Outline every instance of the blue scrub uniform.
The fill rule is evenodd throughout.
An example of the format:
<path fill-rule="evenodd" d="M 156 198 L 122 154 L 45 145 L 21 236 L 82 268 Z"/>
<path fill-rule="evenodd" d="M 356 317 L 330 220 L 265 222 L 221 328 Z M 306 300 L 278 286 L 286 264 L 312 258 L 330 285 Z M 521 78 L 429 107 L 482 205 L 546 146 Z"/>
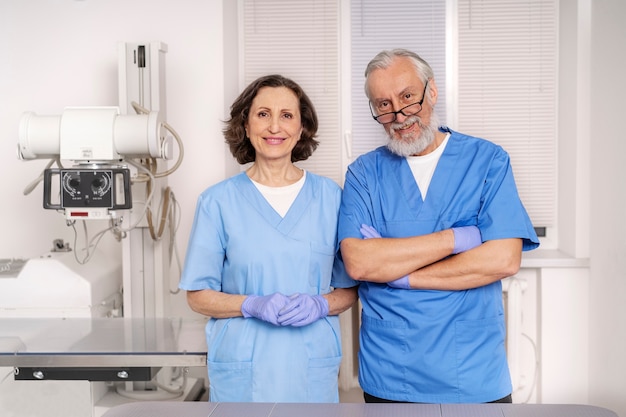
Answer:
<path fill-rule="evenodd" d="M 337 253 L 338 245 L 336 232 L 341 190 L 332 180 L 308 173 L 303 187 L 284 218 L 274 211 L 244 172 L 205 190 L 199 197 L 180 286 L 184 290 L 210 289 L 226 293 L 266 295 L 278 292 L 288 295 L 296 293 L 325 294 L 336 288 L 352 287 L 357 283 L 349 278 Z M 211 402 L 338 402 L 338 373 L 341 357 L 340 329 L 337 316 L 330 316 L 303 327 L 281 327 L 253 318 L 210 319 L 206 327 Z"/>
<path fill-rule="evenodd" d="M 510 394 L 512 389 L 505 351 L 505 328 L 501 281 L 483 287 L 461 291 L 434 291 L 394 289 L 385 284 L 362 282 L 359 288 L 362 311 L 359 360 L 359 381 L 364 391 L 377 397 L 399 401 L 437 403 L 476 403 L 493 401 Z M 528 216 L 518 196 L 508 155 L 502 148 L 490 142 L 443 129 L 452 134 L 434 173 L 424 202 L 406 159 L 393 154 L 385 147 L 381 147 L 359 158 L 349 166 L 345 182 L 339 222 L 339 239 L 362 237 L 359 229 L 361 224 L 370 224 L 384 237 L 406 237 L 428 234 L 457 226 L 476 225 L 480 229 L 483 241 L 507 238 L 522 238 L 524 251 L 538 247 L 538 240 Z"/>

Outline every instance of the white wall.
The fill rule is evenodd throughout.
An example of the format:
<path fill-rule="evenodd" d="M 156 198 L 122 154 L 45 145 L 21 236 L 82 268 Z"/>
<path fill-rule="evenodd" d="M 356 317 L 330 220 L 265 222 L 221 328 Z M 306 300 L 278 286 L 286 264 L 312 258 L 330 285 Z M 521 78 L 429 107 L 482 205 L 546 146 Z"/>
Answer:
<path fill-rule="evenodd" d="M 623 166 L 626 155 L 626 140 L 621 132 L 624 124 L 626 88 L 624 69 L 626 65 L 626 27 L 623 22 L 626 17 L 626 3 L 620 0 L 594 0 L 592 4 L 591 69 L 591 99 L 590 106 L 591 134 L 590 158 L 591 168 L 591 239 L 590 326 L 590 377 L 589 381 L 590 401 L 611 408 L 621 416 L 626 416 L 626 225 L 624 221 L 626 202 L 626 171 Z"/>
<path fill-rule="evenodd" d="M 52 249 L 52 240 L 58 237 L 73 242 L 73 232 L 66 225 L 62 215 L 42 208 L 42 184 L 26 197 L 22 193 L 24 187 L 37 177 L 47 161 L 19 161 L 16 156 L 19 120 L 22 112 L 32 111 L 38 114 L 60 114 L 65 106 L 118 105 L 117 71 L 118 59 L 117 50 L 119 41 L 138 42 L 160 41 L 168 45 L 166 60 L 167 120 L 183 138 L 185 149 L 183 165 L 168 179 L 181 207 L 182 220 L 178 234 L 179 253 L 184 257 L 197 196 L 206 187 L 225 177 L 225 154 L 220 120 L 224 119 L 224 49 L 222 1 L 169 0 L 57 0 L 3 0 L 0 4 L 0 168 L 1 221 L 0 258 L 28 258 L 38 256 Z M 173 304 L 182 313 L 189 312 L 181 293 Z"/>

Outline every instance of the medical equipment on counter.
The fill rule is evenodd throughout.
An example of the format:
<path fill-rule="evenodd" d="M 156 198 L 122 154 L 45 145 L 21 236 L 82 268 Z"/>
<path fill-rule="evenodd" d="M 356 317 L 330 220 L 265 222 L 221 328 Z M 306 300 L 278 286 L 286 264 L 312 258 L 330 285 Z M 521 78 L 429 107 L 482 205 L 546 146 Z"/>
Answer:
<path fill-rule="evenodd" d="M 10 273 L 3 274 L 0 280 L 0 318 L 84 317 L 115 317 L 121 315 L 122 291 L 122 269 L 121 260 L 99 256 L 94 257 L 93 261 L 82 265 L 77 263 L 71 251 L 54 251 L 37 258 L 24 260 L 20 269 Z M 15 262 L 14 260 L 0 260 L 0 266 Z"/>
<path fill-rule="evenodd" d="M 102 319 L 105 325 L 94 328 L 93 340 L 106 341 L 107 328 L 133 322 L 133 330 L 156 321 L 170 327 L 169 299 L 174 292 L 170 288 L 170 269 L 175 256 L 176 202 L 166 178 L 181 165 L 183 154 L 182 140 L 166 121 L 164 64 L 167 46 L 160 42 L 144 43 L 120 43 L 118 58 L 119 106 L 87 107 L 66 107 L 61 115 L 39 116 L 32 112 L 25 112 L 20 120 L 18 156 L 22 160 L 51 159 L 42 174 L 24 190 L 27 195 L 43 180 L 44 208 L 57 210 L 65 215 L 67 225 L 75 229 L 75 222 L 81 221 L 85 230 L 85 248 L 71 248 L 61 241 L 55 244 L 52 252 L 37 259 L 22 260 L 20 273 L 0 276 L 0 321 L 36 318 L 67 321 L 77 318 Z M 17 381 L 10 385 L 0 374 L 0 398 L 21 398 L 27 389 L 28 397 L 45 398 L 45 384 L 55 383 L 64 384 L 61 391 L 76 389 L 82 392 L 49 400 L 80 406 L 90 402 L 93 416 L 112 406 L 130 400 L 168 399 L 180 400 L 196 394 L 203 388 L 203 379 L 186 378 L 187 366 L 203 366 L 206 361 L 206 346 L 194 350 L 193 357 L 177 346 L 160 350 L 158 364 L 150 353 L 121 350 L 104 354 L 106 369 L 90 369 L 88 361 L 95 360 L 90 354 L 97 346 L 81 350 L 81 343 L 49 353 L 45 348 L 37 351 L 12 354 L 11 347 L 17 352 L 34 348 L 3 331 L 12 326 L 0 330 L 0 366 L 14 366 L 16 372 L 28 362 L 30 373 L 23 379 L 40 380 L 36 382 Z M 121 377 L 105 382 L 102 375 L 109 375 L 120 366 L 131 361 L 143 370 L 137 378 Z M 98 247 L 102 234 L 111 232 L 121 244 L 121 252 L 103 256 Z M 89 240 L 86 224 L 104 224 L 93 220 L 108 220 L 106 227 Z M 204 322 L 199 327 L 186 325 L 178 330 L 203 333 Z M 172 167 L 166 166 L 175 154 L 172 144 L 175 139 L 178 146 L 178 156 Z M 158 224 L 153 224 L 153 207 L 158 207 Z M 46 366 L 54 368 L 52 372 L 38 369 Z M 21 260 L 7 260 L 15 266 Z M 5 411 L 0 400 L 0 416 Z"/>

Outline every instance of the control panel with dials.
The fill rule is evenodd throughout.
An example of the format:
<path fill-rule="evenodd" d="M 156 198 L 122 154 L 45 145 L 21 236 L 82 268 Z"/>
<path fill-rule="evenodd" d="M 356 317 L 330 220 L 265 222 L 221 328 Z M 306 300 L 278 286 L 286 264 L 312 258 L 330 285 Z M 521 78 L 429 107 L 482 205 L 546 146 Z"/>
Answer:
<path fill-rule="evenodd" d="M 130 171 L 124 168 L 80 169 L 73 168 L 69 169 L 47 169 L 44 173 L 44 209 L 60 209 L 71 210 L 71 217 L 93 217 L 93 213 L 111 210 L 130 209 L 132 205 L 130 191 Z"/>

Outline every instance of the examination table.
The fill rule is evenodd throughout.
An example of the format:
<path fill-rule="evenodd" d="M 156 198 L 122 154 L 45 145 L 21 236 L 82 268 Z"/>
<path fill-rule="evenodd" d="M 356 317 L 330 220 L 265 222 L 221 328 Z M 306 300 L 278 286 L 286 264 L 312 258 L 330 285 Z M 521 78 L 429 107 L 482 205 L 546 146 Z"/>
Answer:
<path fill-rule="evenodd" d="M 137 402 L 114 407 L 105 413 L 103 417 L 618 417 L 615 413 L 603 408 L 584 405 L 530 404 L 379 404 L 354 403 L 322 404 L 275 403 L 222 403 L 200 402 Z"/>

